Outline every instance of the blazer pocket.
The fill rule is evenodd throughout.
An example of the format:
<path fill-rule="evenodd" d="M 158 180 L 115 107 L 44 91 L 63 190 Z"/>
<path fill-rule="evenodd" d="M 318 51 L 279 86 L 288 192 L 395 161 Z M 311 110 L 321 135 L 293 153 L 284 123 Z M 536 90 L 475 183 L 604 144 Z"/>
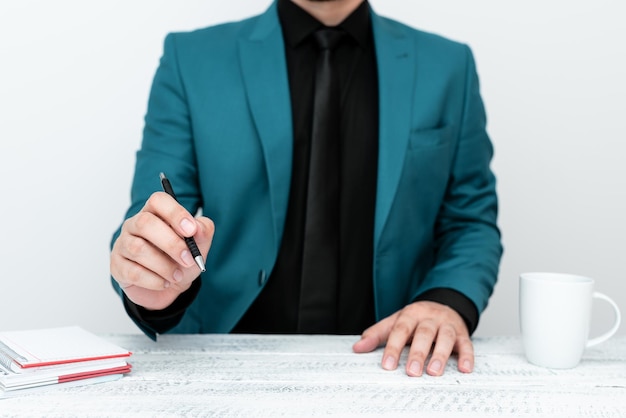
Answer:
<path fill-rule="evenodd" d="M 451 143 L 453 130 L 451 125 L 447 125 L 442 127 L 434 129 L 415 129 L 411 131 L 409 142 L 409 149 L 428 147 L 436 147 L 446 145 Z"/>

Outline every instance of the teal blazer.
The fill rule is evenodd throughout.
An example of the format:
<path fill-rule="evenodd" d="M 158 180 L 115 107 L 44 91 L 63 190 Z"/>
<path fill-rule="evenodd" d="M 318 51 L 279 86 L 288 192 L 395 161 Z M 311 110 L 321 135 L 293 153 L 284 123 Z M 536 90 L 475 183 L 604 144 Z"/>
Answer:
<path fill-rule="evenodd" d="M 158 172 L 165 171 L 175 188 L 180 202 L 192 213 L 200 212 L 214 220 L 216 229 L 200 292 L 173 332 L 196 333 L 225 333 L 233 328 L 271 277 L 285 224 L 292 165 L 292 121 L 284 45 L 276 7 L 273 3 L 265 13 L 242 21 L 167 36 L 150 95 L 142 145 L 137 154 L 128 218 L 138 212 L 152 193 L 160 189 Z M 416 296 L 432 288 L 451 288 L 467 296 L 482 313 L 495 285 L 502 250 L 497 222 L 497 202 L 494 176 L 490 169 L 492 145 L 486 131 L 486 119 L 472 53 L 467 46 L 402 25 L 371 12 L 378 66 L 380 113 L 379 155 L 374 238 L 373 279 L 376 318 L 381 319 L 409 304 Z"/>

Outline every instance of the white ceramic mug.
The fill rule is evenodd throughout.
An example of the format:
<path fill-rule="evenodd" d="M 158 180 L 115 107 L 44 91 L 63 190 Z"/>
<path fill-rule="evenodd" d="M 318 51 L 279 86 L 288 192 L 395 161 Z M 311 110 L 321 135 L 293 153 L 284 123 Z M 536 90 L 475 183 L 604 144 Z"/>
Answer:
<path fill-rule="evenodd" d="M 563 369 L 575 367 L 579 363 L 585 348 L 604 342 L 616 333 L 621 321 L 620 310 L 614 301 L 607 296 L 593 290 L 594 282 L 591 278 L 569 274 L 533 272 L 521 274 L 519 282 L 519 296 L 520 324 L 524 351 L 529 362 L 543 367 Z M 593 298 L 601 299 L 611 304 L 615 312 L 615 321 L 611 329 L 599 337 L 588 340 Z"/>

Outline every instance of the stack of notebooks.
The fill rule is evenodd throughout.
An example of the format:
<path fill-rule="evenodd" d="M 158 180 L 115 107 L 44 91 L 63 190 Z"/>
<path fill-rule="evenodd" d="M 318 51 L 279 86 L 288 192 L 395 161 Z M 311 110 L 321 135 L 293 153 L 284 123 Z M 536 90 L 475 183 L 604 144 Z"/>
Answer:
<path fill-rule="evenodd" d="M 0 398 L 14 396 L 55 385 L 72 386 L 96 383 L 118 379 L 131 370 L 131 365 L 126 361 L 132 353 L 79 327 L 54 328 L 22 331 L 0 332 Z"/>

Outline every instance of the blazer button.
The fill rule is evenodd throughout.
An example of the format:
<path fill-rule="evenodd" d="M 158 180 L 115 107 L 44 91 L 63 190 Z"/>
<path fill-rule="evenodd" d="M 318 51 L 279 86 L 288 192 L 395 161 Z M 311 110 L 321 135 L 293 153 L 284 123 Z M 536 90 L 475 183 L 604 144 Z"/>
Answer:
<path fill-rule="evenodd" d="M 264 286 L 267 280 L 267 276 L 265 270 L 260 270 L 258 277 L 258 282 L 259 286 Z"/>

